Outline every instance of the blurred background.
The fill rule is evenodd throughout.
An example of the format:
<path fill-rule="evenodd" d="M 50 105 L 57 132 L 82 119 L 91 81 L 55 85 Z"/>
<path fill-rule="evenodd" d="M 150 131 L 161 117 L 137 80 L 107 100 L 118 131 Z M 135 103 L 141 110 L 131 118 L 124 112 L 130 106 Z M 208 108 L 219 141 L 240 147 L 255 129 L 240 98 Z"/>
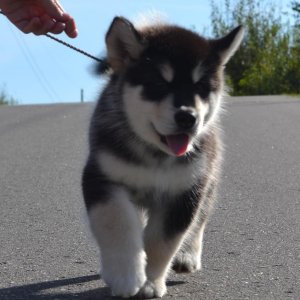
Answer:
<path fill-rule="evenodd" d="M 105 56 L 104 36 L 114 16 L 121 15 L 131 20 L 137 19 L 140 14 L 158 10 L 168 21 L 193 30 L 207 37 L 213 38 L 222 36 L 239 24 L 243 24 L 246 28 L 246 35 L 242 46 L 227 67 L 227 75 L 226 79 L 231 95 L 270 95 L 279 94 L 300 95 L 300 1 L 286 0 L 214 0 L 190 1 L 168 0 L 141 1 L 135 0 L 128 1 L 112 0 L 106 2 L 91 0 L 78 1 L 60 0 L 62 7 L 75 18 L 80 36 L 73 40 L 62 34 L 57 37 L 96 56 Z M 104 83 L 103 79 L 93 74 L 94 61 L 59 44 L 44 36 L 26 35 L 16 29 L 4 16 L 0 15 L 0 104 L 17 105 L 29 104 L 70 103 L 96 100 Z"/>

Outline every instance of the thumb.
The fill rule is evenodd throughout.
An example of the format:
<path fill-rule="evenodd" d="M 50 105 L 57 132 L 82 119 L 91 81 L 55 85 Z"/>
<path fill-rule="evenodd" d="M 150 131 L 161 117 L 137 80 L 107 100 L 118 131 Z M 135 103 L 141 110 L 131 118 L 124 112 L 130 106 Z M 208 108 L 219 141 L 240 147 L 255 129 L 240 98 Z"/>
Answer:
<path fill-rule="evenodd" d="M 62 6 L 55 0 L 50 1 L 48 0 L 40 0 L 39 2 L 47 14 L 51 17 L 58 21 L 64 21 L 67 19 L 65 15 L 65 12 Z"/>

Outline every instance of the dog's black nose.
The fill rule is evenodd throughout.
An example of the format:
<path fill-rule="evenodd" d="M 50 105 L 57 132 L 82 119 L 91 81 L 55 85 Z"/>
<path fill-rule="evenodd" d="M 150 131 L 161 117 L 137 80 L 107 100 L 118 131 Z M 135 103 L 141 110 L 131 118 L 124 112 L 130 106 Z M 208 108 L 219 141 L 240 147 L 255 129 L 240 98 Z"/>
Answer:
<path fill-rule="evenodd" d="M 191 111 L 181 110 L 175 113 L 175 121 L 179 128 L 184 130 L 188 130 L 192 129 L 195 125 L 197 120 L 196 114 Z"/>

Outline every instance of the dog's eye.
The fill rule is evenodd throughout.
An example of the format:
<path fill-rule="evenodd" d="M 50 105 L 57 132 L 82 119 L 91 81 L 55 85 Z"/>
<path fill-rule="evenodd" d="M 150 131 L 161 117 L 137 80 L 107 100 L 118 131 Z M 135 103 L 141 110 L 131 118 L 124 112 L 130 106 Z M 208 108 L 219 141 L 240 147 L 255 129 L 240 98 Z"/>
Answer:
<path fill-rule="evenodd" d="M 144 61 L 148 64 L 152 62 L 150 61 L 152 61 L 150 57 L 146 56 L 148 57 L 145 57 Z"/>
<path fill-rule="evenodd" d="M 210 83 L 209 79 L 207 78 L 201 78 L 199 81 L 194 84 L 194 88 L 196 93 L 197 94 L 203 99 L 207 99 L 208 96 L 211 90 Z"/>
<path fill-rule="evenodd" d="M 155 89 L 167 89 L 169 85 L 167 81 L 163 78 L 159 76 L 160 77 L 154 78 L 155 79 L 149 81 L 148 84 L 150 86 Z"/>
<path fill-rule="evenodd" d="M 169 84 L 160 76 L 155 76 L 155 77 L 145 81 L 143 84 L 143 89 L 145 98 L 151 100 L 159 100 L 165 97 L 169 92 L 170 88 L 169 89 Z"/>

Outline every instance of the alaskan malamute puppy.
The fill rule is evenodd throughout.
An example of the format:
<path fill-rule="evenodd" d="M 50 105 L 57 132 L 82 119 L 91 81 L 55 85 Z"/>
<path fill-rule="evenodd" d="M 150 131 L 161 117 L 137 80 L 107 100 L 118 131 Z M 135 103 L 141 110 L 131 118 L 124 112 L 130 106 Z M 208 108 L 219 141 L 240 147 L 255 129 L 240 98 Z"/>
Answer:
<path fill-rule="evenodd" d="M 176 272 L 193 272 L 201 268 L 201 257 L 203 234 L 209 212 L 216 193 L 222 148 L 219 133 L 219 112 L 224 85 L 223 70 L 225 65 L 237 49 L 243 37 L 243 27 L 238 27 L 221 39 L 212 40 L 203 38 L 196 33 L 173 25 L 160 24 L 137 27 L 124 18 L 116 17 L 113 21 L 106 36 L 107 54 L 107 65 L 109 79 L 96 107 L 90 124 L 90 153 L 83 173 L 82 186 L 92 232 L 99 245 L 102 278 L 109 286 L 115 296 L 128 297 L 136 295 L 143 298 L 162 297 L 166 292 L 166 278 L 171 265 Z"/>

